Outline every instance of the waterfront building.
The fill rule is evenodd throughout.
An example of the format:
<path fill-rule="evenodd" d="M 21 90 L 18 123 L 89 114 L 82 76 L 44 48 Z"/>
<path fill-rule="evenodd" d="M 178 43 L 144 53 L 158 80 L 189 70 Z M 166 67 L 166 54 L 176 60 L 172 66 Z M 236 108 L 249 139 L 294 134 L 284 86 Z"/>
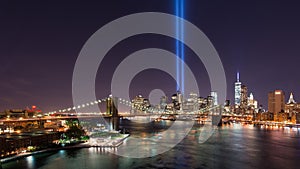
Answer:
<path fill-rule="evenodd" d="M 19 133 L 3 134 L 0 135 L 0 139 L 1 145 L 0 144 L 1 149 L 0 156 L 3 157 L 15 154 L 17 154 L 25 150 L 27 150 L 31 147 L 36 148 L 45 148 L 51 145 L 56 141 L 59 140 L 61 134 L 58 132 L 36 131 L 38 132 L 23 132 Z"/>
<path fill-rule="evenodd" d="M 8 109 L 3 112 L 0 113 L 0 118 L 32 118 L 37 117 L 37 116 L 42 114 L 41 110 L 37 109 L 36 106 L 32 106 L 32 107 L 30 110 L 28 107 L 25 109 Z"/>

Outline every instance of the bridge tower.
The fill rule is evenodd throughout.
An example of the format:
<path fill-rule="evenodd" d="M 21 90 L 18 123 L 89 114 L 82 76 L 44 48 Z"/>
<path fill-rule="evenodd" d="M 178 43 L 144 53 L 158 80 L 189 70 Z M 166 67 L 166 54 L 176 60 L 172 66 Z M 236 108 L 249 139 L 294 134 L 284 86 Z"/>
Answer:
<path fill-rule="evenodd" d="M 106 109 L 107 115 L 114 117 L 118 117 L 118 98 L 116 97 L 114 97 L 111 95 L 110 94 L 106 101 Z"/>
<path fill-rule="evenodd" d="M 111 125 L 110 129 L 115 130 L 119 130 L 119 124 L 118 107 L 118 97 L 113 97 L 112 95 L 108 95 L 110 96 L 106 99 L 106 109 L 107 109 L 106 111 L 108 116 L 110 116 L 110 120 L 112 125 Z"/>

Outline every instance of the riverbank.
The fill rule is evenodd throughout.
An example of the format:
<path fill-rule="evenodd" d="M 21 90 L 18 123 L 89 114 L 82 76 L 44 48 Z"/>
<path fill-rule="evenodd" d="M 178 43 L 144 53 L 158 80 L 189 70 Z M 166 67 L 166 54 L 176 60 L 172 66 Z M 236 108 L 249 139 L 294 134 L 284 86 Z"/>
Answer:
<path fill-rule="evenodd" d="M 111 144 L 109 145 L 100 145 L 94 146 L 96 145 L 90 145 L 89 142 L 77 144 L 76 145 L 60 147 L 53 148 L 49 148 L 37 151 L 31 152 L 22 153 L 11 157 L 8 157 L 1 159 L 0 160 L 1 163 L 5 163 L 11 161 L 26 157 L 37 154 L 49 152 L 54 151 L 64 150 L 73 149 L 89 148 L 92 147 L 102 147 L 104 148 L 109 147 L 114 148 L 118 147 L 122 144 L 125 139 L 129 137 L 129 134 L 126 134 L 125 136 L 112 146 Z"/>
<path fill-rule="evenodd" d="M 80 169 L 117 168 L 121 169 L 134 168 L 226 168 L 247 168 L 251 169 L 276 168 L 284 168 L 297 169 L 299 158 L 296 154 L 300 154 L 299 131 L 287 128 L 283 130 L 275 128 L 266 128 L 254 127 L 253 125 L 233 124 L 231 125 L 224 125 L 218 128 L 215 132 L 206 142 L 199 144 L 199 135 L 202 130 L 201 125 L 195 125 L 190 132 L 177 146 L 166 152 L 160 155 L 154 156 L 150 158 L 130 158 L 122 156 L 116 156 L 102 151 L 96 148 L 85 148 L 73 150 L 64 150 L 64 153 L 57 151 L 50 155 L 41 156 L 30 158 L 22 158 L 18 160 L 11 161 L 3 164 L 3 169 L 22 169 L 43 168 L 64 169 L 68 168 L 73 169 Z M 149 128 L 139 130 L 141 125 L 137 123 L 131 123 L 127 125 L 122 124 L 131 131 L 136 131 L 131 135 L 138 136 L 143 136 L 150 137 L 158 133 L 153 128 L 167 128 L 172 122 L 155 124 L 151 123 Z M 149 150 L 155 153 L 155 148 Z"/>
<path fill-rule="evenodd" d="M 7 157 L 0 160 L 1 162 L 2 163 L 3 163 L 14 160 L 22 158 L 33 155 L 47 152 L 62 150 L 72 149 L 79 148 L 87 148 L 91 147 L 91 146 L 85 143 L 80 143 L 82 144 L 79 144 L 71 146 L 61 147 L 53 148 L 49 148 L 37 151 L 31 152 L 22 153 L 11 157 Z"/>

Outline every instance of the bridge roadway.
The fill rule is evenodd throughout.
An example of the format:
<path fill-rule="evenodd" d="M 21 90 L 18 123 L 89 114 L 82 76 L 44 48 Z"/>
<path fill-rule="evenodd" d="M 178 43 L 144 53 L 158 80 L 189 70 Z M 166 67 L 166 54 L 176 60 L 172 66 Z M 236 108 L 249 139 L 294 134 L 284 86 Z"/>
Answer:
<path fill-rule="evenodd" d="M 60 116 L 49 116 L 30 118 L 10 118 L 0 119 L 0 126 L 1 124 L 14 123 L 24 122 L 37 121 L 45 121 L 49 120 L 53 121 L 58 120 L 77 119 L 102 118 L 109 118 L 113 117 L 104 113 L 96 113 L 98 114 L 93 113 L 87 114 L 89 113 L 81 113 L 78 115 L 71 115 L 71 113 L 61 113 Z M 295 124 L 282 122 L 266 121 L 252 121 L 252 116 L 250 115 L 245 115 L 227 114 L 223 113 L 222 116 L 223 122 L 231 121 L 233 120 L 237 122 L 246 122 L 251 123 L 255 125 L 274 126 L 284 127 L 291 127 L 300 128 L 300 124 Z M 201 119 L 206 118 L 208 114 L 191 114 L 177 113 L 173 114 L 169 113 L 137 113 L 133 114 L 129 113 L 119 113 L 119 118 L 125 118 L 142 117 L 146 117 L 151 116 L 156 117 L 172 115 L 181 115 L 196 117 Z M 209 115 L 211 116 L 211 112 Z"/>
<path fill-rule="evenodd" d="M 53 116 L 37 118 L 12 118 L 0 119 L 0 123 L 3 122 L 18 122 L 35 121 L 40 121 L 55 120 L 59 120 L 74 119 L 81 118 L 79 119 L 84 118 L 99 118 L 101 117 L 108 118 L 112 116 L 93 115 L 89 115 L 87 116 Z"/>
<path fill-rule="evenodd" d="M 58 120 L 77 119 L 77 118 L 81 119 L 88 118 L 111 118 L 112 116 L 104 114 L 92 114 L 83 115 L 85 113 L 82 113 L 82 115 L 68 115 L 61 114 L 61 116 L 49 116 L 30 118 L 10 118 L 0 119 L 0 124 L 3 123 L 17 122 L 36 121 Z M 140 113 L 136 114 L 124 113 L 119 113 L 119 116 L 117 117 L 123 118 L 127 118 L 139 116 L 143 117 L 152 116 L 157 116 L 180 115 L 190 116 L 199 117 L 207 117 L 207 114 L 179 114 L 181 113 L 171 114 L 154 113 L 148 114 L 150 113 Z M 222 115 L 222 117 L 240 117 L 242 116 L 228 115 Z"/>

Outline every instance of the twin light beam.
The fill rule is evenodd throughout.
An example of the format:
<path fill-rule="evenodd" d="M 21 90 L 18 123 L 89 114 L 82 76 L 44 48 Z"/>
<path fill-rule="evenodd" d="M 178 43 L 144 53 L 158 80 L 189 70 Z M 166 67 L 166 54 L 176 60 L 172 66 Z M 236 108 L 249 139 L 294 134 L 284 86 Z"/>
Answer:
<path fill-rule="evenodd" d="M 176 20 L 176 57 L 177 55 L 176 62 L 176 81 L 181 84 L 177 84 L 177 91 L 181 91 L 183 95 L 184 93 L 185 88 L 184 83 L 184 62 L 185 58 L 184 43 L 182 40 L 181 44 L 178 39 L 184 39 L 184 25 L 183 20 L 178 19 L 180 18 L 184 19 L 184 0 L 175 0 L 175 14 L 178 18 Z M 179 60 L 181 59 L 182 60 L 181 64 L 181 66 Z"/>

